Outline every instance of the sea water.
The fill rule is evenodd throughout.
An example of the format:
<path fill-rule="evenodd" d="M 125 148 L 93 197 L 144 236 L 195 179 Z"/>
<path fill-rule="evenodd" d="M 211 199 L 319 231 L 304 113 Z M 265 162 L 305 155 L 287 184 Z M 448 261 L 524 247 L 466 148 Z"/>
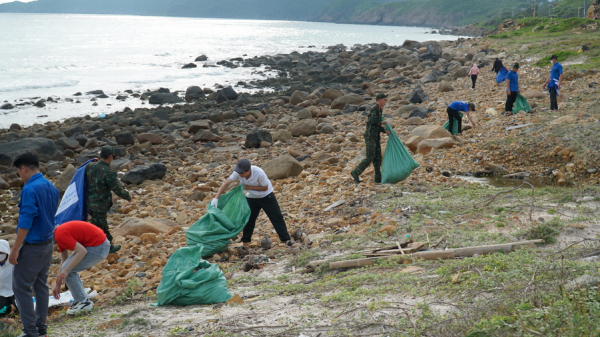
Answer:
<path fill-rule="evenodd" d="M 323 51 L 325 47 L 342 43 L 350 48 L 355 44 L 380 43 L 399 46 L 407 39 L 420 41 L 458 38 L 454 36 L 430 34 L 431 29 L 411 27 L 357 25 L 305 22 L 133 16 L 56 14 L 12 14 L 0 13 L 0 106 L 5 102 L 13 104 L 36 101 L 40 98 L 60 98 L 58 103 L 48 103 L 42 108 L 24 105 L 8 110 L 0 110 L 0 127 L 6 127 L 13 123 L 24 125 L 54 121 L 76 116 L 108 114 L 129 107 L 150 106 L 139 98 L 129 97 L 123 102 L 115 100 L 113 96 L 126 90 L 143 91 L 166 87 L 172 91 L 183 90 L 192 85 L 213 88 L 217 85 L 231 85 L 239 92 L 249 91 L 235 86 L 237 82 L 265 78 L 269 73 L 257 74 L 255 68 L 202 67 L 235 57 L 249 58 L 256 56 L 290 52 Z M 96 107 L 91 100 L 94 96 L 84 94 L 95 89 L 102 89 L 111 99 L 98 99 Z M 199 68 L 181 69 L 184 64 L 194 62 L 196 57 L 203 54 L 209 57 L 206 62 L 195 62 Z M 65 98 L 72 98 L 74 102 L 65 102 Z M 82 97 L 73 95 L 82 91 Z"/>

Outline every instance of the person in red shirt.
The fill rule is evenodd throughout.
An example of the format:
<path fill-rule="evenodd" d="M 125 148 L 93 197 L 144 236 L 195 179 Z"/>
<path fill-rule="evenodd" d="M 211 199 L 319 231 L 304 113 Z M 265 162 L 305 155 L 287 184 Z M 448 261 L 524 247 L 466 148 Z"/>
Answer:
<path fill-rule="evenodd" d="M 102 229 L 88 222 L 80 221 L 69 221 L 57 227 L 54 233 L 54 237 L 59 249 L 61 256 L 61 263 L 60 272 L 57 278 L 55 286 L 53 290 L 53 295 L 56 299 L 60 299 L 60 291 L 62 283 L 66 283 L 73 297 L 74 301 L 72 307 L 68 309 L 67 314 L 77 314 L 83 311 L 89 311 L 93 308 L 93 304 L 87 297 L 84 291 L 84 287 L 79 275 L 80 271 L 89 269 L 107 257 L 110 249 L 110 243 Z M 69 255 L 67 251 L 74 251 Z"/>

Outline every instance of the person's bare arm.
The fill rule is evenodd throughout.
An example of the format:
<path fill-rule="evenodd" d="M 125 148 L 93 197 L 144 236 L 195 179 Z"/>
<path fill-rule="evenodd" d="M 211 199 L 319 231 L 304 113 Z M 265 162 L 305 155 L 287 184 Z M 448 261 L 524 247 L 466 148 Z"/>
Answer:
<path fill-rule="evenodd" d="M 87 251 L 84 246 L 77 242 L 74 248 L 74 252 L 71 254 L 76 254 L 73 258 L 60 272 L 56 280 L 55 286 L 53 290 L 53 295 L 56 299 L 60 299 L 60 289 L 65 280 L 67 276 L 74 267 L 78 265 L 83 258 L 87 253 Z M 62 259 L 61 268 L 66 258 L 67 252 L 66 250 L 61 253 L 61 261 Z"/>
<path fill-rule="evenodd" d="M 510 95 L 511 95 L 510 84 L 510 80 L 507 79 L 507 94 Z"/>
<path fill-rule="evenodd" d="M 215 195 L 215 199 L 219 199 L 220 196 L 225 193 L 225 192 L 231 183 L 232 182 L 228 177 L 223 184 L 221 186 L 218 191 L 216 197 Z"/>
<path fill-rule="evenodd" d="M 469 112 L 470 111 L 467 111 L 465 112 L 470 122 L 474 129 L 475 128 L 477 127 L 475 122 L 473 120 Z"/>

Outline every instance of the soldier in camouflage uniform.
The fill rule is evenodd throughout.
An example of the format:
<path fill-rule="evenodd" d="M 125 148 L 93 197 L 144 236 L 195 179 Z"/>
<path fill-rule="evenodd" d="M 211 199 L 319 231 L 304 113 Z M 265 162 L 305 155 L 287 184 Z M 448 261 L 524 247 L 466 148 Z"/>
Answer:
<path fill-rule="evenodd" d="M 106 145 L 101 148 L 100 159 L 98 162 L 91 163 L 86 166 L 86 175 L 88 183 L 87 208 L 88 212 L 91 216 L 91 223 L 102 229 L 111 243 L 110 253 L 114 253 L 120 249 L 121 245 L 112 245 L 112 235 L 110 234 L 107 219 L 107 214 L 112 204 L 112 198 L 111 191 L 120 197 L 131 202 L 131 196 L 119 183 L 116 173 L 111 169 L 110 164 L 114 158 L 114 150 L 110 145 Z"/>
<path fill-rule="evenodd" d="M 366 146 L 366 156 L 352 172 L 351 170 L 351 175 L 357 183 L 361 183 L 359 177 L 364 170 L 373 162 L 375 173 L 375 182 L 380 184 L 382 179 L 380 169 L 382 161 L 382 158 L 380 142 L 380 134 L 384 132 L 389 134 L 389 131 L 385 130 L 384 126 L 387 122 L 382 120 L 382 111 L 387 102 L 387 95 L 380 93 L 376 95 L 376 105 L 372 107 L 367 121 L 366 130 L 364 135 Z"/>

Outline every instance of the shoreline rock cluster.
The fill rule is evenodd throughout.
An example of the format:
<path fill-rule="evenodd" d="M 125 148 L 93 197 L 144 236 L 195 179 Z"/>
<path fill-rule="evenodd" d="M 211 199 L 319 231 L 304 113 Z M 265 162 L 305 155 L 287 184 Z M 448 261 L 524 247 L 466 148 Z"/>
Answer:
<path fill-rule="evenodd" d="M 102 144 L 114 145 L 118 158 L 111 164 L 135 198 L 131 203 L 118 199 L 109 218 L 118 244 L 124 245 L 119 255 L 111 254 L 106 263 L 81 274 L 100 294 L 100 302 L 113 300 L 131 277 L 139 277 L 145 290 L 150 290 L 160 282 L 161 271 L 168 258 L 185 240 L 185 230 L 204 214 L 206 206 L 239 158 L 247 158 L 264 169 L 272 180 L 289 229 L 297 243 L 293 250 L 329 244 L 322 237 L 333 232 L 364 233 L 366 224 L 384 223 L 382 230 L 390 232 L 403 221 L 400 208 L 384 215 L 361 207 L 361 200 L 390 189 L 385 185 L 376 185 L 368 177 L 373 169 L 364 172 L 365 182 L 356 185 L 348 173 L 364 156 L 363 131 L 367 113 L 377 93 L 389 94 L 384 115 L 422 167 L 399 185 L 415 193 L 425 193 L 434 185 L 456 187 L 467 183 L 452 176 L 483 172 L 501 174 L 524 171 L 558 180 L 588 179 L 592 183 L 598 183 L 595 157 L 586 157 L 573 145 L 550 142 L 537 146 L 531 137 L 507 145 L 501 142 L 515 136 L 506 126 L 530 123 L 537 125 L 516 136 L 537 132 L 551 124 L 586 123 L 592 118 L 584 113 L 572 114 L 561 120 L 547 113 L 499 117 L 504 95 L 501 88 L 484 75 L 475 91 L 471 90 L 466 74 L 473 62 L 488 68 L 495 57 L 502 57 L 508 62 L 522 59 L 471 40 L 407 42 L 400 46 L 381 44 L 357 45 L 350 49 L 342 45 L 333 46 L 324 52 L 291 53 L 230 61 L 238 66 L 257 67 L 264 66 L 279 73 L 279 77 L 253 82 L 251 86 L 274 87 L 275 93 L 239 94 L 229 86 L 216 91 L 193 87 L 187 88 L 184 98 L 165 89 L 156 90 L 149 97 L 179 99 L 177 103 L 150 108 L 126 109 L 103 118 L 81 117 L 25 127 L 15 124 L 0 130 L 0 237 L 14 242 L 21 182 L 9 166 L 12 155 L 26 149 L 37 151 L 42 161 L 42 171 L 61 191 L 65 190 L 77 167 L 97 154 Z M 445 106 L 455 100 L 468 100 L 476 103 L 478 129 L 465 124 L 463 136 L 456 142 L 441 125 L 446 121 Z M 522 74 L 522 85 L 533 106 L 546 104 L 544 95 L 533 89 L 545 74 L 545 70 L 531 68 Z M 259 219 L 252 247 L 259 250 L 261 238 L 269 237 L 275 247 L 267 252 L 272 255 L 285 249 L 263 214 Z M 245 258 L 233 246 L 212 259 L 229 267 Z M 569 75 L 568 82 L 574 87 L 589 81 L 587 75 Z M 351 213 L 340 214 L 332 204 L 355 208 Z M 560 109 L 575 108 L 567 99 Z M 56 277 L 57 267 L 53 264 L 50 282 Z"/>

